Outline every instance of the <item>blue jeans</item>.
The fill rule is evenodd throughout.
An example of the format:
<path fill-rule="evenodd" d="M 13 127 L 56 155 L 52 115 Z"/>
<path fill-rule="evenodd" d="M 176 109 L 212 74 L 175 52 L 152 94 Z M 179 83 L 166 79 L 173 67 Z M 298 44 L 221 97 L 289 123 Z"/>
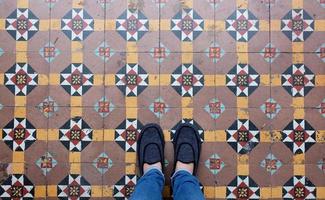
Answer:
<path fill-rule="evenodd" d="M 164 186 L 164 176 L 160 170 L 152 168 L 148 171 L 141 177 L 136 186 L 135 190 L 131 196 L 129 200 L 162 200 L 162 194 Z M 200 187 L 198 179 L 185 170 L 180 170 L 175 173 L 172 178 L 171 182 L 173 190 L 173 196 L 175 200 L 204 200 L 204 197 Z"/>

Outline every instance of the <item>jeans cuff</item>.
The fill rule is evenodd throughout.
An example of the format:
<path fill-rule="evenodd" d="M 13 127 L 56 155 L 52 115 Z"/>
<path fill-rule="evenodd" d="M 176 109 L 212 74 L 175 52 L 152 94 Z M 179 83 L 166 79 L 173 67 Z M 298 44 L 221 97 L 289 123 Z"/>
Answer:
<path fill-rule="evenodd" d="M 159 173 L 164 179 L 164 174 L 163 174 L 161 169 L 155 166 L 152 166 L 148 167 L 148 169 L 144 172 L 143 176 L 144 176 L 151 171 L 155 170 L 159 172 Z"/>
<path fill-rule="evenodd" d="M 181 172 L 185 172 L 189 174 L 190 175 L 191 175 L 193 174 L 188 171 L 189 170 L 183 169 L 177 169 L 179 170 L 175 170 L 175 171 L 171 178 L 173 181 L 173 179 L 177 174 Z"/>

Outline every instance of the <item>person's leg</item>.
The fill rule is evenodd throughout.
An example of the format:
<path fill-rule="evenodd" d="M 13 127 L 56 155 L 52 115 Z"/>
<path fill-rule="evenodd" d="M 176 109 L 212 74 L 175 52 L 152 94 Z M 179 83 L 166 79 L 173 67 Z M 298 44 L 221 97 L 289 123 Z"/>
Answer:
<path fill-rule="evenodd" d="M 135 190 L 131 196 L 131 200 L 162 200 L 162 193 L 164 185 L 163 163 L 164 163 L 164 143 L 163 133 L 159 125 L 155 124 L 148 124 L 143 127 L 140 133 L 139 137 L 137 141 L 137 156 L 140 174 L 142 176 L 136 185 Z"/>
<path fill-rule="evenodd" d="M 175 200 L 203 200 L 205 199 L 199 185 L 199 180 L 189 172 L 186 170 L 180 170 L 175 172 L 172 178 L 172 180 L 173 196 Z"/>
<path fill-rule="evenodd" d="M 173 141 L 174 151 L 174 172 L 172 177 L 172 181 L 173 195 L 175 200 L 203 200 L 205 199 L 200 187 L 198 179 L 195 176 L 197 172 L 200 157 L 201 145 L 200 137 L 197 128 L 190 124 L 185 123 L 179 126 L 176 131 Z"/>
<path fill-rule="evenodd" d="M 164 177 L 162 172 L 161 169 L 157 168 L 149 168 L 140 179 L 137 184 L 135 190 L 132 194 L 130 198 L 130 200 L 161 200 L 162 198 L 162 193 L 164 185 Z"/>

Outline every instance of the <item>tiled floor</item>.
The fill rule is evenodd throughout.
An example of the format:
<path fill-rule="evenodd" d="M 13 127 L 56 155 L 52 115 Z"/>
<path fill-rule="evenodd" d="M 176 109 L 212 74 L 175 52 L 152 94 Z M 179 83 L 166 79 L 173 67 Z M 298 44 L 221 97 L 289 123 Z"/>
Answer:
<path fill-rule="evenodd" d="M 325 199 L 325 0 L 108 0 L 0 0 L 0 126 L 2 133 L 0 144 L 0 199 L 57 199 L 122 199 L 130 197 L 136 183 L 136 140 L 141 127 L 148 122 L 159 123 L 163 128 L 166 141 L 166 175 L 170 176 L 173 158 L 171 142 L 176 124 L 186 121 L 196 124 L 204 141 L 199 173 L 205 196 L 210 199 Z M 164 197 L 170 197 L 170 187 L 165 186 Z M 170 183 L 168 176 L 166 185 Z"/>

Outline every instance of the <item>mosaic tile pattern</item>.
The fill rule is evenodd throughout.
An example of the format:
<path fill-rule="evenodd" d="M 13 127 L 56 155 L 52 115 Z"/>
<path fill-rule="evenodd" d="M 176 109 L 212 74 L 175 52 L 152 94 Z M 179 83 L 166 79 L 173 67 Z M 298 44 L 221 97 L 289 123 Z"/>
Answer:
<path fill-rule="evenodd" d="M 136 142 L 140 131 L 144 124 L 152 122 L 161 124 L 166 140 L 166 187 L 164 193 L 166 198 L 171 196 L 170 175 L 173 164 L 172 140 L 178 123 L 189 122 L 198 127 L 203 145 L 198 175 L 201 182 L 201 188 L 207 199 L 325 199 L 325 54 L 325 2 L 321 0 L 112 0 L 18 0 L 0 2 L 0 199 L 129 199 L 137 183 Z"/>

